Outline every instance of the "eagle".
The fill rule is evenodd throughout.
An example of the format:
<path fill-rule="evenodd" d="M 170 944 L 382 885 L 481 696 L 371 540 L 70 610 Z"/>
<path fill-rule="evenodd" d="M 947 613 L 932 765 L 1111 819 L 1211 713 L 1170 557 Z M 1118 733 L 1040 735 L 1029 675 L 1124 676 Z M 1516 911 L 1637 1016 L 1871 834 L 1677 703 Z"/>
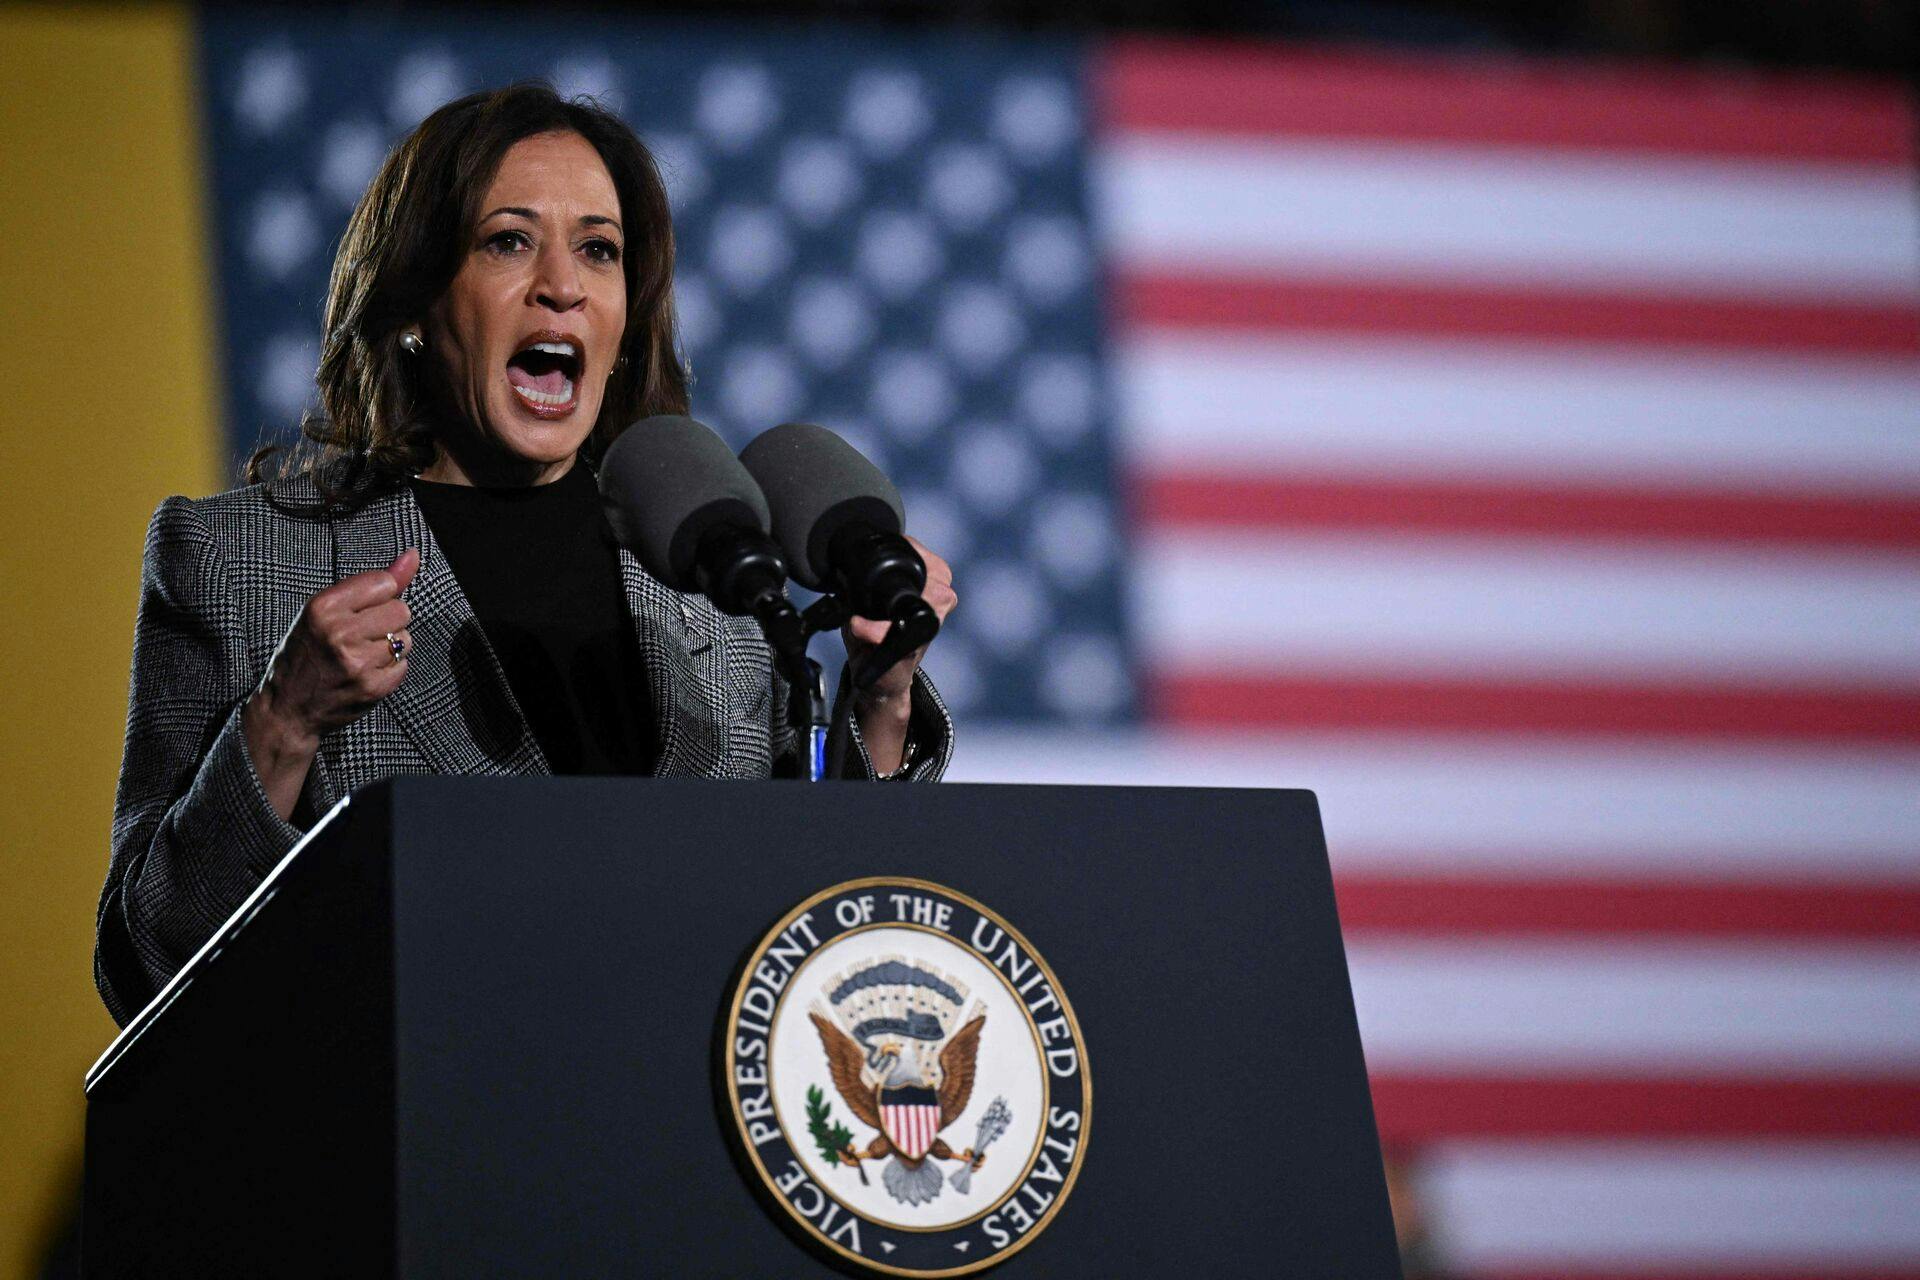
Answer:
<path fill-rule="evenodd" d="M 938 1196 L 944 1178 L 930 1159 L 965 1161 L 970 1169 L 978 1169 L 986 1157 L 970 1148 L 957 1154 L 937 1135 L 964 1114 L 974 1087 L 976 1059 L 986 1014 L 981 1012 L 952 1035 L 939 1054 L 940 1080 L 937 1090 L 909 1064 L 915 1060 L 895 1046 L 882 1046 L 873 1063 L 874 1084 L 867 1084 L 867 1055 L 853 1038 L 818 1012 L 809 1012 L 824 1047 L 833 1084 L 854 1116 L 879 1133 L 861 1153 L 849 1142 L 836 1154 L 840 1162 L 859 1170 L 863 1160 L 893 1159 L 882 1169 L 882 1182 L 897 1201 L 912 1204 L 927 1203 Z M 896 1116 L 917 1110 L 908 1103 L 937 1100 L 937 1117 L 932 1106 L 922 1108 L 934 1122 L 924 1132 L 895 1139 L 901 1121 L 890 1127 L 882 1107 L 892 1107 Z"/>

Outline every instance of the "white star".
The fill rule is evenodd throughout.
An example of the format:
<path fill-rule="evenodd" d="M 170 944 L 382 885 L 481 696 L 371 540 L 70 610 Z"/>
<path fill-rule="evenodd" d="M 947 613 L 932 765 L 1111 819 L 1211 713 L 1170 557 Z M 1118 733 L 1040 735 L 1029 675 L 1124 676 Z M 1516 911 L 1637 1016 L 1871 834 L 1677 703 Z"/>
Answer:
<path fill-rule="evenodd" d="M 955 285 L 943 297 L 935 326 L 943 349 L 953 356 L 957 363 L 976 375 L 986 373 L 1005 358 L 1025 339 L 1025 328 L 1019 312 L 1002 290 L 977 283 Z"/>
<path fill-rule="evenodd" d="M 1029 648 L 1051 624 L 1051 610 L 1047 595 L 1031 568 L 1015 562 L 1001 561 L 971 566 L 967 579 L 969 632 L 998 657 L 1010 658 Z"/>
<path fill-rule="evenodd" d="M 1019 160 L 1035 166 L 1060 159 L 1076 137 L 1079 121 L 1073 93 L 1063 80 L 1049 76 L 1022 76 L 1008 79 L 994 92 L 991 110 L 991 131 Z"/>
<path fill-rule="evenodd" d="M 1029 297 L 1046 305 L 1064 301 L 1092 279 L 1092 255 L 1077 219 L 1063 215 L 1030 215 L 1015 220 L 1007 234 L 1006 272 Z"/>
<path fill-rule="evenodd" d="M 318 181 L 322 190 L 340 204 L 350 206 L 357 203 L 386 155 L 387 145 L 384 131 L 371 120 L 338 121 L 329 128 L 323 146 Z"/>
<path fill-rule="evenodd" d="M 989 517 L 1004 516 L 1030 494 L 1040 472 L 1027 441 L 1005 427 L 995 424 L 965 429 L 952 449 L 952 484 L 973 506 Z"/>
<path fill-rule="evenodd" d="M 896 351 L 883 354 L 876 359 L 871 408 L 891 432 L 910 441 L 924 440 L 947 421 L 956 407 L 957 397 L 950 379 L 937 360 L 924 352 Z"/>
<path fill-rule="evenodd" d="M 1055 447 L 1066 448 L 1081 439 L 1093 426 L 1097 400 L 1097 380 L 1089 358 L 1070 353 L 1039 353 L 1024 360 L 1018 379 L 1016 400 L 1023 417 Z"/>
<path fill-rule="evenodd" d="M 306 261 L 319 244 L 319 230 L 307 198 L 297 191 L 282 190 L 264 193 L 258 198 L 251 213 L 246 244 L 247 257 L 259 272 L 275 280 L 283 279 Z"/>
<path fill-rule="evenodd" d="M 700 77 L 694 116 L 704 132 L 723 150 L 732 153 L 747 149 L 770 129 L 779 117 L 781 108 L 773 77 L 765 68 L 751 63 L 714 66 Z"/>
<path fill-rule="evenodd" d="M 932 115 L 920 77 L 911 71 L 872 69 L 857 74 L 849 86 L 846 102 L 846 130 L 878 158 L 893 159 L 924 134 L 932 124 Z"/>
<path fill-rule="evenodd" d="M 781 218 L 772 210 L 763 207 L 727 206 L 714 216 L 710 230 L 709 267 L 739 295 L 750 295 L 759 291 L 790 267 L 794 251 Z"/>
<path fill-rule="evenodd" d="M 466 81 L 466 72 L 452 56 L 443 51 L 429 49 L 412 54 L 402 60 L 395 69 L 388 105 L 389 122 L 395 130 L 409 130 L 441 105 L 459 96 Z"/>
<path fill-rule="evenodd" d="M 923 215 L 894 210 L 875 210 L 864 219 L 857 238 L 855 259 L 861 272 L 881 293 L 897 302 L 921 288 L 943 268 L 944 258 L 939 239 Z"/>
<path fill-rule="evenodd" d="M 1085 635 L 1055 640 L 1042 660 L 1043 672 L 1039 685 L 1040 696 L 1053 710 L 1075 718 L 1094 719 L 1112 715 L 1124 706 L 1132 686 L 1115 642 L 1107 636 Z"/>
<path fill-rule="evenodd" d="M 872 311 L 855 286 L 836 278 L 816 277 L 801 281 L 795 288 L 790 317 L 789 339 L 817 364 L 828 369 L 837 368 L 874 340 L 877 328 Z"/>
<path fill-rule="evenodd" d="M 285 46 L 251 48 L 242 58 L 233 99 L 233 111 L 248 131 L 258 135 L 272 134 L 299 112 L 306 103 L 308 90 L 306 69 L 299 55 Z"/>
<path fill-rule="evenodd" d="M 277 418 L 289 424 L 297 420 L 315 398 L 314 380 L 319 354 L 317 341 L 313 337 L 282 333 L 271 339 L 261 348 L 255 383 L 255 394 L 262 405 Z"/>
<path fill-rule="evenodd" d="M 1031 555 L 1062 585 L 1078 588 L 1086 586 L 1111 564 L 1114 551 L 1114 528 L 1104 503 L 1089 494 L 1055 493 L 1036 509 L 1030 535 Z"/>
<path fill-rule="evenodd" d="M 824 225 L 854 201 L 860 193 L 861 175 L 852 148 L 842 139 L 813 137 L 792 140 L 783 150 L 776 185 L 782 203 L 806 224 L 816 227 Z"/>
<path fill-rule="evenodd" d="M 746 433 L 745 439 L 779 423 L 792 419 L 800 411 L 806 390 L 790 358 L 776 347 L 742 346 L 727 355 L 717 386 L 721 403 L 735 427 Z"/>
<path fill-rule="evenodd" d="M 927 202 L 956 231 L 976 231 L 1003 210 L 1013 197 L 1013 184 L 995 152 L 987 147 L 975 144 L 953 144 L 936 153 L 928 163 Z"/>

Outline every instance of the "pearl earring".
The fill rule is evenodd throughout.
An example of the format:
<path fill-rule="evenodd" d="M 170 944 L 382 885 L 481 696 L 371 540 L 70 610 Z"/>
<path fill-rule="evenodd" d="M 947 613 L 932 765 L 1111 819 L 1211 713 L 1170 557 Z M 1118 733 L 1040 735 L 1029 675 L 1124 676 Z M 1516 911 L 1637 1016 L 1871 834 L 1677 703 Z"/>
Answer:
<path fill-rule="evenodd" d="M 406 331 L 401 334 L 399 341 L 402 348 L 410 355 L 419 355 L 424 349 L 424 341 L 420 334 L 412 331 Z"/>

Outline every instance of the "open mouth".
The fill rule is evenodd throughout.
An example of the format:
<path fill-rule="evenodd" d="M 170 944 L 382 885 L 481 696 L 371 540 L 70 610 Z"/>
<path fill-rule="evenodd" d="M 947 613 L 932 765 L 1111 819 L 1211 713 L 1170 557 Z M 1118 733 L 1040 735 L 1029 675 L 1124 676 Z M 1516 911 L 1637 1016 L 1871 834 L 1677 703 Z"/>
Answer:
<path fill-rule="evenodd" d="M 530 408 L 542 416 L 563 416 L 575 407 L 578 381 L 583 368 L 582 349 L 576 340 L 559 337 L 539 337 L 512 356 L 507 364 L 507 377 L 514 390 Z"/>

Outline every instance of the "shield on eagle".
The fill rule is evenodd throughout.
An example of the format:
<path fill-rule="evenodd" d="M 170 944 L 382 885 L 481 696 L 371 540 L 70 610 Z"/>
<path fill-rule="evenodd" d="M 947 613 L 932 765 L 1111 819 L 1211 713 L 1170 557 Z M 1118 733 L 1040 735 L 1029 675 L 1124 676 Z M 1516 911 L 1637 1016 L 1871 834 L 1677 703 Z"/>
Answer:
<path fill-rule="evenodd" d="M 941 1127 L 941 1103 L 935 1090 L 924 1085 L 880 1089 L 879 1100 L 884 1132 L 897 1150 L 911 1161 L 923 1158 L 931 1147 Z"/>

